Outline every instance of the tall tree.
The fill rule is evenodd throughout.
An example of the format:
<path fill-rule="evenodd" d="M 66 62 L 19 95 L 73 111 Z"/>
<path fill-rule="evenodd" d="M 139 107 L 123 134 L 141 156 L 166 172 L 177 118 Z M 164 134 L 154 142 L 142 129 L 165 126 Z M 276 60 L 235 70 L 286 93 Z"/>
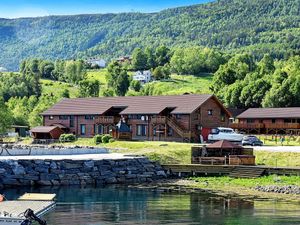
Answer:
<path fill-rule="evenodd" d="M 129 81 L 129 77 L 127 73 L 127 70 L 122 67 L 118 62 L 114 61 L 108 65 L 108 67 L 106 77 L 108 84 L 108 88 L 112 88 L 114 92 L 117 96 L 125 96 L 125 95 L 128 90 L 130 84 Z"/>
<path fill-rule="evenodd" d="M 141 50 L 143 49 L 138 48 L 134 49 L 134 50 L 132 54 L 132 65 L 133 69 L 138 70 L 144 70 L 148 68 L 147 57 L 147 55 Z"/>
<path fill-rule="evenodd" d="M 2 98 L 0 98 L 0 134 L 4 134 L 7 130 L 12 124 L 12 115 L 10 111 L 5 104 Z"/>

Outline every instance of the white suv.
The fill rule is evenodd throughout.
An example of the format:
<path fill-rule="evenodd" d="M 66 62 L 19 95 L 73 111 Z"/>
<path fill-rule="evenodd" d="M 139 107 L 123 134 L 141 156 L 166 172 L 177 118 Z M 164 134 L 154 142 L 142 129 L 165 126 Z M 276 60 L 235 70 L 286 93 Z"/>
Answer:
<path fill-rule="evenodd" d="M 215 142 L 221 140 L 225 140 L 233 142 L 241 142 L 243 138 L 243 135 L 235 132 L 232 128 L 231 128 L 217 127 L 219 128 L 212 129 L 212 130 L 208 137 L 208 141 L 211 142 Z"/>

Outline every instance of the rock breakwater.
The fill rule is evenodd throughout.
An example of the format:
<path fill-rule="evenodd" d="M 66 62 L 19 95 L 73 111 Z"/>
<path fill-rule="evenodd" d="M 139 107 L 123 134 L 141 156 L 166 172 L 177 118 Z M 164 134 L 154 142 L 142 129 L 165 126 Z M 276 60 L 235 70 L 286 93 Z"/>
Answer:
<path fill-rule="evenodd" d="M 108 184 L 123 184 L 138 183 L 151 182 L 159 179 L 166 178 L 166 174 L 160 165 L 145 158 L 141 157 L 132 157 L 134 158 L 113 159 L 91 160 L 26 160 L 10 160 L 0 161 L 0 188 L 12 186 L 45 186 L 68 185 Z"/>

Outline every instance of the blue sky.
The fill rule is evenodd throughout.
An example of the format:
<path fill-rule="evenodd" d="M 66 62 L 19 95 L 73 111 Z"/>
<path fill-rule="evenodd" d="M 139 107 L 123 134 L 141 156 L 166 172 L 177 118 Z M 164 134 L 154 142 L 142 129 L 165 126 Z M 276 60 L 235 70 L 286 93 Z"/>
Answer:
<path fill-rule="evenodd" d="M 203 3 L 211 1 L 212 0 L 104 0 L 106 1 L 100 0 L 0 0 L 0 18 L 34 17 L 38 16 L 55 15 L 85 14 L 94 13 L 106 13 L 110 12 L 114 13 L 119 12 L 152 12 L 159 11 L 163 9 L 181 6 Z"/>

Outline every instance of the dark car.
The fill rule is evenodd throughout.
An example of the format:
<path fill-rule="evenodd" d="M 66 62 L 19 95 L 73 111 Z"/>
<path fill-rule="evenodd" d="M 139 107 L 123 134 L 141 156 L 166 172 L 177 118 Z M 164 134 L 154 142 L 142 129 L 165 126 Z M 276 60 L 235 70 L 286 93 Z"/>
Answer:
<path fill-rule="evenodd" d="M 260 139 L 255 136 L 244 136 L 242 141 L 242 145 L 244 146 L 248 145 L 255 146 L 262 146 L 263 144 L 263 143 Z"/>

